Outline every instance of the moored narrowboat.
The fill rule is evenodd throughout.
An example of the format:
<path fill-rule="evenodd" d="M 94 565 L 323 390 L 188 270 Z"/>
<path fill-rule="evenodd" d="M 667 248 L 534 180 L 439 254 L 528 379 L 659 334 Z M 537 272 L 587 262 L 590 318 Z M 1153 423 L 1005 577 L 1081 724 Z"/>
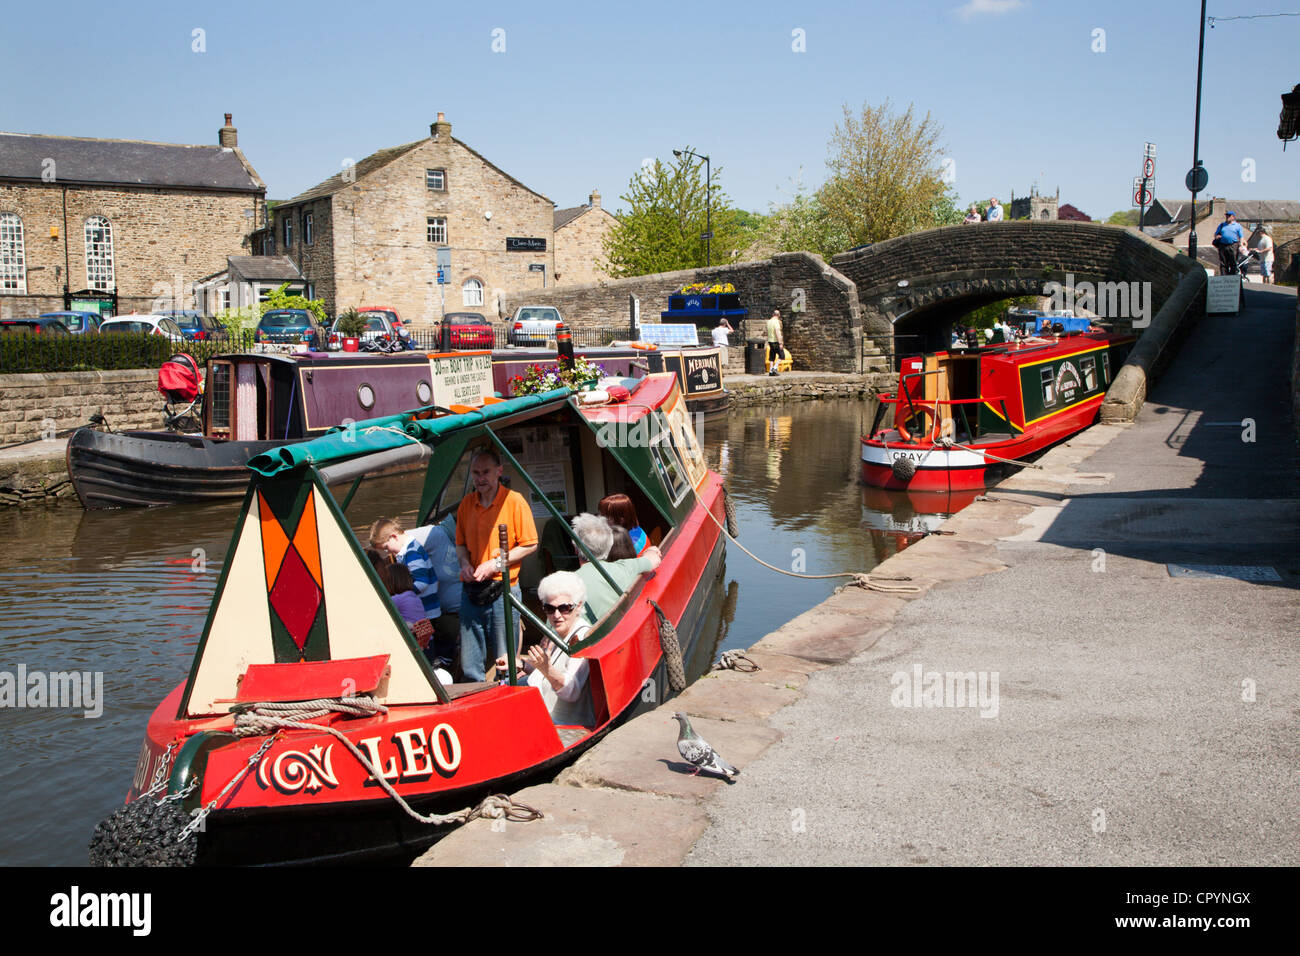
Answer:
<path fill-rule="evenodd" d="M 941 352 L 902 359 L 897 394 L 882 396 L 870 433 L 861 439 L 862 481 L 885 489 L 950 490 L 986 487 L 997 469 L 1017 465 L 1023 458 L 1094 424 L 1106 391 L 1125 360 L 1136 337 L 1092 328 L 1077 333 L 1027 337 L 1014 342 Z M 893 409 L 892 427 L 882 426 L 886 412 Z"/>
<path fill-rule="evenodd" d="M 675 377 L 661 372 L 627 384 L 628 401 L 586 406 L 566 389 L 446 413 L 429 409 L 372 427 L 277 448 L 249 462 L 252 474 L 189 676 L 161 702 L 149 720 L 125 813 L 165 797 L 200 822 L 184 834 L 198 863 L 274 863 L 352 860 L 422 849 L 443 831 L 412 819 L 388 791 L 421 815 L 473 806 L 486 795 L 514 790 L 575 758 L 628 714 L 681 688 L 681 661 L 691 659 L 714 578 L 722 563 L 725 493 L 720 476 L 707 468 Z M 631 497 L 646 534 L 663 552 L 659 567 L 622 589 L 593 561 L 620 598 L 567 653 L 588 661 L 586 724 L 555 725 L 538 689 L 514 683 L 442 684 L 400 618 L 329 487 L 405 459 L 426 468 L 417 514 L 423 527 L 451 513 L 469 490 L 470 457 L 481 447 L 495 450 L 514 489 L 523 493 L 537 518 L 541 543 L 574 538 L 568 519 L 616 491 Z M 240 727 L 243 713 L 305 700 L 325 712 L 270 731 Z M 506 604 L 538 630 L 546 626 L 533 615 L 523 572 L 524 601 Z M 115 851 L 104 847 L 108 826 L 96 836 L 99 859 L 113 859 Z"/>
<path fill-rule="evenodd" d="M 248 487 L 246 462 L 257 454 L 285 444 L 319 436 L 349 421 L 363 421 L 435 403 L 432 356 L 412 351 L 390 355 L 347 353 L 262 353 L 216 355 L 207 363 L 205 388 L 194 416 L 198 428 L 191 432 L 172 429 L 111 431 L 89 426 L 76 430 L 69 440 L 66 455 L 68 472 L 83 508 L 94 509 L 238 500 Z"/>

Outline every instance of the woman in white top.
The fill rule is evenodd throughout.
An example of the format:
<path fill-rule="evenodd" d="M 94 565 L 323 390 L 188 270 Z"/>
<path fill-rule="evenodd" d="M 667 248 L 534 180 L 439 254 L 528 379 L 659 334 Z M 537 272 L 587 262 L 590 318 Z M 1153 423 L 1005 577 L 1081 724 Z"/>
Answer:
<path fill-rule="evenodd" d="M 527 685 L 538 688 L 555 725 L 591 726 L 594 721 L 587 683 L 589 664 L 587 660 L 569 656 L 548 638 L 529 648 L 519 677 L 526 677 Z M 542 579 L 538 586 L 538 594 L 548 623 L 554 633 L 571 645 L 584 637 L 590 626 L 581 618 L 586 596 L 586 587 L 581 578 L 573 572 L 558 571 Z M 497 669 L 504 669 L 508 663 L 503 656 L 497 660 Z"/>

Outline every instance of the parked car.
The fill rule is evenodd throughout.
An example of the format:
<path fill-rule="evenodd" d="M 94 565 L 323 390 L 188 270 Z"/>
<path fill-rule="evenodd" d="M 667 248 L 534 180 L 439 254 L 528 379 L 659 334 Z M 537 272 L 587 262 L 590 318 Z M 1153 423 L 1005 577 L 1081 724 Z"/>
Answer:
<path fill-rule="evenodd" d="M 403 337 L 398 330 L 400 326 L 394 326 L 389 316 L 390 311 L 372 309 L 364 310 L 358 309 L 358 313 L 366 322 L 366 328 L 360 337 L 362 342 L 383 343 L 386 347 L 391 343 L 398 343 L 398 350 L 410 348 L 411 344 L 408 337 Z M 339 319 L 336 319 L 330 329 L 328 336 L 328 348 L 336 351 L 342 348 L 343 337 L 338 330 Z"/>
<path fill-rule="evenodd" d="M 23 317 L 0 319 L 0 334 L 15 334 L 20 335 L 43 334 L 65 335 L 70 333 L 68 329 L 58 318 L 42 316 L 43 317 Z"/>
<path fill-rule="evenodd" d="M 41 318 L 55 319 L 64 324 L 70 333 L 75 334 L 93 333 L 98 331 L 103 319 L 98 313 L 83 311 L 60 311 L 42 314 Z"/>
<path fill-rule="evenodd" d="M 196 310 L 165 310 L 155 314 L 171 317 L 178 325 L 188 341 L 221 341 L 229 338 L 229 333 L 215 318 L 204 316 Z"/>
<path fill-rule="evenodd" d="M 401 338 L 408 349 L 414 347 L 411 333 L 396 310 L 387 306 L 369 306 L 357 308 L 359 314 L 377 313 L 384 316 L 397 334 Z"/>
<path fill-rule="evenodd" d="M 549 339 L 554 339 L 556 328 L 563 323 L 559 310 L 553 307 L 531 305 L 519 307 L 510 322 L 507 334 L 507 345 L 520 346 L 546 346 Z"/>
<path fill-rule="evenodd" d="M 254 341 L 258 343 L 281 344 L 305 344 L 314 351 L 324 349 L 328 340 L 327 334 L 310 311 L 301 309 L 278 309 L 265 312 L 255 329 Z"/>
<path fill-rule="evenodd" d="M 99 328 L 100 334 L 148 334 L 165 336 L 175 342 L 185 342 L 185 336 L 176 321 L 169 316 L 146 314 L 127 314 L 113 317 L 104 321 Z"/>
<path fill-rule="evenodd" d="M 453 349 L 492 349 L 495 343 L 495 334 L 490 322 L 484 316 L 470 312 L 451 312 L 444 315 L 442 322 L 450 328 L 450 344 Z"/>

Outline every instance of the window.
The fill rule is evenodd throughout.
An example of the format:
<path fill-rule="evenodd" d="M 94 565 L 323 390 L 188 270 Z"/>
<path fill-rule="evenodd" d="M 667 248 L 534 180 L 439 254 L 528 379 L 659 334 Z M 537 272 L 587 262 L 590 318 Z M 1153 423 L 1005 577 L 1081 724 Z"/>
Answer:
<path fill-rule="evenodd" d="M 293 223 L 292 216 L 286 215 L 283 221 L 283 242 L 286 252 L 292 247 L 293 241 Z"/>
<path fill-rule="evenodd" d="M 316 297 L 315 292 L 314 283 L 308 283 L 305 292 L 305 297 L 309 300 L 314 300 Z"/>
<path fill-rule="evenodd" d="M 483 304 L 483 285 L 481 281 L 472 278 L 463 283 L 463 306 L 476 306 L 481 307 Z"/>
<path fill-rule="evenodd" d="M 1101 357 L 1102 361 L 1103 381 L 1107 384 L 1111 382 L 1109 357 L 1108 352 L 1103 352 Z"/>
<path fill-rule="evenodd" d="M 218 290 L 218 311 L 227 311 L 230 309 L 231 295 L 229 287 L 225 287 Z"/>
<path fill-rule="evenodd" d="M 105 216 L 92 216 L 87 219 L 85 225 L 85 242 L 88 289 L 102 291 L 113 291 L 115 286 L 114 280 L 113 245 L 111 223 Z"/>
<path fill-rule="evenodd" d="M 1055 380 L 1054 370 L 1050 367 L 1042 369 L 1040 374 L 1042 385 L 1044 406 L 1050 407 L 1056 403 L 1054 382 Z"/>
<path fill-rule="evenodd" d="M 305 245 L 309 246 L 313 244 L 313 215 L 309 213 L 304 215 L 303 240 Z"/>
<path fill-rule="evenodd" d="M 2 213 L 0 217 L 0 293 L 26 294 L 25 253 L 22 221 L 18 215 L 13 213 Z"/>
<path fill-rule="evenodd" d="M 429 217 L 427 220 L 427 240 L 432 243 L 443 245 L 447 244 L 447 236 L 446 219 L 441 217 Z"/>
<path fill-rule="evenodd" d="M 1087 393 L 1096 390 L 1097 386 L 1095 358 L 1091 356 L 1086 356 L 1081 359 L 1080 364 L 1083 378 L 1084 388 Z"/>
<path fill-rule="evenodd" d="M 445 174 L 445 170 L 437 169 L 426 169 L 426 185 L 429 190 L 438 191 L 445 191 L 446 187 Z"/>

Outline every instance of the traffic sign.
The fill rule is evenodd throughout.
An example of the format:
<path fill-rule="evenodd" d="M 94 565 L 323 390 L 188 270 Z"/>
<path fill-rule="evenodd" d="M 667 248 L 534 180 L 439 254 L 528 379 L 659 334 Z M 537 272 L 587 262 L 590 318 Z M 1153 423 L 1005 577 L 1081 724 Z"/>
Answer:
<path fill-rule="evenodd" d="M 437 272 L 437 283 L 442 286 L 446 281 L 445 276 L 445 272 L 440 269 Z"/>
<path fill-rule="evenodd" d="M 1143 176 L 1148 179 L 1154 177 L 1155 167 L 1155 158 L 1152 156 L 1148 156 L 1144 158 L 1143 165 Z"/>
<path fill-rule="evenodd" d="M 1209 179 L 1208 171 L 1202 166 L 1198 165 L 1189 171 L 1185 179 L 1185 183 L 1189 191 L 1195 193 L 1203 192 L 1207 187 Z"/>
<path fill-rule="evenodd" d="M 1149 142 L 1144 144 L 1144 158 L 1154 158 L 1156 155 L 1156 145 Z"/>
<path fill-rule="evenodd" d="M 1133 205 L 1141 207 L 1145 207 L 1153 204 L 1152 192 L 1148 187 L 1140 186 L 1133 192 Z"/>

